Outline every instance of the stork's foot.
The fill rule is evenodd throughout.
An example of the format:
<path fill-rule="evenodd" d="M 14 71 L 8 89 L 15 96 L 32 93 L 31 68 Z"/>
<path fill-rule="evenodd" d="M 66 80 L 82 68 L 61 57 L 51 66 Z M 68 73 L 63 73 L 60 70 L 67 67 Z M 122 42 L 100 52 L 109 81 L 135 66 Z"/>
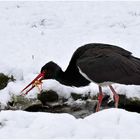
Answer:
<path fill-rule="evenodd" d="M 97 112 L 100 110 L 100 106 L 101 106 L 104 95 L 102 91 L 101 85 L 100 87 L 99 85 L 99 90 L 98 101 L 96 109 L 96 113 Z M 109 86 L 113 94 L 115 103 L 115 107 L 118 108 L 119 99 L 119 95 L 117 95 L 116 91 L 114 89 L 110 84 Z"/>
<path fill-rule="evenodd" d="M 119 100 L 119 95 L 115 94 L 114 97 L 115 104 L 115 108 L 118 108 Z"/>
<path fill-rule="evenodd" d="M 109 86 L 114 96 L 115 106 L 117 108 L 118 108 L 119 98 L 119 96 L 111 85 Z"/>
<path fill-rule="evenodd" d="M 100 106 L 101 106 L 104 95 L 103 94 L 99 94 L 98 97 L 98 101 L 96 109 L 96 113 L 97 112 L 100 110 Z"/>

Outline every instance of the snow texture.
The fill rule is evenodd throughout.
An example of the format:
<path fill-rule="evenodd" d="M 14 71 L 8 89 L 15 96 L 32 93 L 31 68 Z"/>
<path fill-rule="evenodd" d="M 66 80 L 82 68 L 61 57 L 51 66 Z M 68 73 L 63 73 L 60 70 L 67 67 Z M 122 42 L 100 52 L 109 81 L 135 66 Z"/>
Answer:
<path fill-rule="evenodd" d="M 119 109 L 107 109 L 91 115 L 83 119 L 77 119 L 72 116 L 68 114 L 63 114 L 41 113 L 31 113 L 20 111 L 2 111 L 0 114 L 0 139 L 3 138 L 14 138 L 12 139 L 19 138 L 51 138 L 63 139 L 70 138 L 86 138 L 107 139 L 111 138 L 112 139 L 119 139 L 117 138 L 125 139 L 139 139 L 140 137 L 140 132 L 139 134 L 140 126 L 140 114 L 136 113 L 132 113 Z"/>

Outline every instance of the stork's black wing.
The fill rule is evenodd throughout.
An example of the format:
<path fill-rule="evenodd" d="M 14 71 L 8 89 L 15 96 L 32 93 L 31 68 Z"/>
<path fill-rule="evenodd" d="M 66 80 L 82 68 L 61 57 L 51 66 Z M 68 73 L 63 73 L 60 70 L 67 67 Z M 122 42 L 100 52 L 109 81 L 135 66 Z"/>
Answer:
<path fill-rule="evenodd" d="M 95 50 L 93 47 L 93 49 L 89 49 L 82 54 L 78 59 L 77 61 L 77 65 L 83 73 L 84 73 L 93 81 L 98 83 L 107 82 L 111 82 L 125 84 L 140 84 L 140 61 L 139 59 L 132 56 L 130 52 L 127 56 L 122 49 L 122 52 L 110 50 L 111 49 L 101 49 L 99 48 Z"/>

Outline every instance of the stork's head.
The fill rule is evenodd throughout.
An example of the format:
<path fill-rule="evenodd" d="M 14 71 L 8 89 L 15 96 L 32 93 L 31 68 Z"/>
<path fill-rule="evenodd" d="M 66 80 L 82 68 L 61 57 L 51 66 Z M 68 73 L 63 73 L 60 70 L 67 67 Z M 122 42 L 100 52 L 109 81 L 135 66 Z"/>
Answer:
<path fill-rule="evenodd" d="M 41 69 L 41 73 L 44 73 L 44 77 L 42 78 L 47 79 L 56 79 L 58 75 L 61 70 L 61 68 L 55 63 L 51 61 L 49 62 L 42 67 Z"/>
<path fill-rule="evenodd" d="M 49 62 L 42 67 L 41 70 L 40 74 L 38 74 L 36 78 L 24 88 L 21 92 L 22 94 L 25 90 L 27 91 L 23 94 L 26 94 L 35 87 L 36 81 L 40 82 L 45 79 L 56 79 L 56 78 L 61 70 L 61 68 L 55 63 L 51 61 Z M 28 86 L 29 88 L 31 85 L 32 87 L 27 90 Z"/>

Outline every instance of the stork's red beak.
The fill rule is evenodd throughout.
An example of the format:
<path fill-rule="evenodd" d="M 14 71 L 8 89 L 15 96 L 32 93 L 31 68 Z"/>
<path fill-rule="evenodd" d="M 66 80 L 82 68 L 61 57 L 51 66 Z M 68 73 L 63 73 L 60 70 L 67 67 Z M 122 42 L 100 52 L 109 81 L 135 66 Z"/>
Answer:
<path fill-rule="evenodd" d="M 29 91 L 31 91 L 35 87 L 35 83 L 36 81 L 40 81 L 41 82 L 45 75 L 45 72 L 40 73 L 31 83 L 27 85 L 26 87 L 20 92 L 25 95 L 28 94 Z M 29 89 L 26 88 L 30 87 Z M 25 90 L 25 93 L 24 93 Z M 30 87 L 31 86 L 31 87 Z M 26 89 L 27 89 L 27 90 Z"/>

